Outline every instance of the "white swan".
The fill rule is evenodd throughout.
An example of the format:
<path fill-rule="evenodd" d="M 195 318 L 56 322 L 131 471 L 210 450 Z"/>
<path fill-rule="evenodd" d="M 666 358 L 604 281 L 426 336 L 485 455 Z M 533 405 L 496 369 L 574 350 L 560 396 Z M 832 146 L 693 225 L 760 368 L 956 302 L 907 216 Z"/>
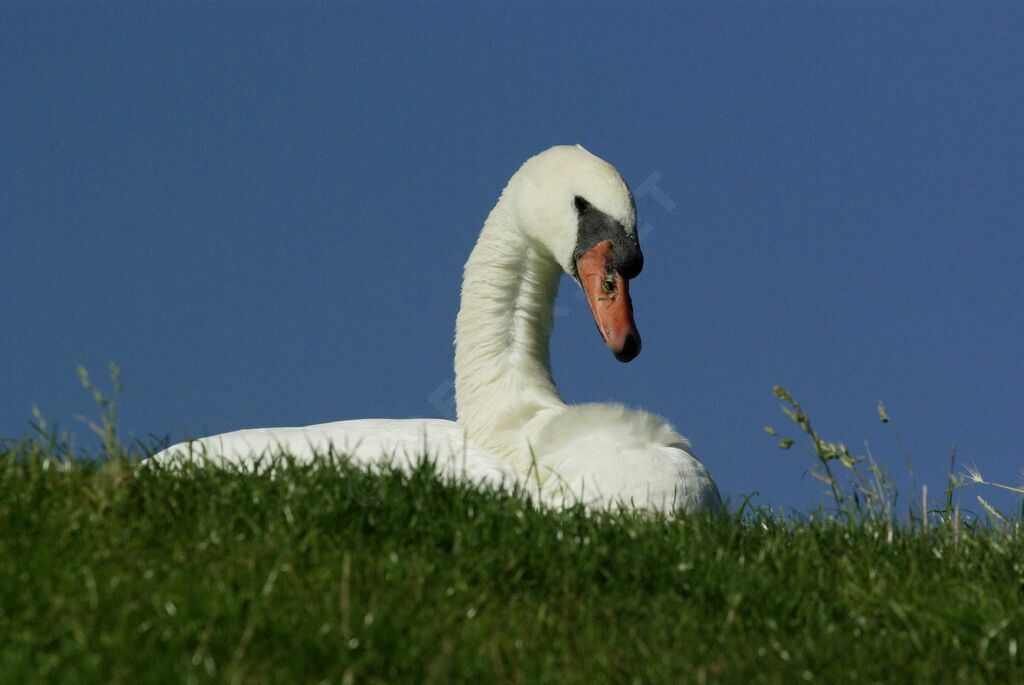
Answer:
<path fill-rule="evenodd" d="M 487 219 L 465 268 L 455 342 L 457 423 L 439 420 L 354 420 L 297 428 L 242 430 L 175 445 L 153 457 L 162 463 L 197 453 L 214 462 L 252 464 L 257 457 L 284 450 L 303 461 L 332 449 L 368 466 L 390 460 L 406 465 L 427 453 L 442 473 L 479 482 L 518 484 L 554 506 L 581 501 L 592 507 L 612 507 L 622 504 L 669 513 L 720 509 L 718 489 L 704 466 L 690 452 L 689 443 L 661 418 L 615 404 L 565 405 L 554 386 L 548 361 L 553 306 L 561 274 L 567 273 L 583 287 L 602 338 L 620 361 L 629 361 L 640 352 L 640 340 L 633 319 L 628 281 L 641 271 L 643 259 L 638 242 L 635 204 L 628 186 L 612 166 L 578 146 L 556 146 L 529 159 L 511 179 Z"/>

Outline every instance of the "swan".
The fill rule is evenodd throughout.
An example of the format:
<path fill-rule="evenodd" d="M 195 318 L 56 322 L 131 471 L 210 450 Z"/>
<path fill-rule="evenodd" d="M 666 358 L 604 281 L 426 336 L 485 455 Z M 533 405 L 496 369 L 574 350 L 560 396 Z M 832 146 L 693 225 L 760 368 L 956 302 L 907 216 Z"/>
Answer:
<path fill-rule="evenodd" d="M 455 337 L 455 392 L 458 422 L 431 419 L 342 421 L 304 427 L 242 430 L 176 444 L 152 457 L 161 464 L 201 455 L 206 463 L 259 465 L 261 457 L 284 451 L 303 462 L 333 450 L 369 467 L 388 462 L 407 467 L 426 454 L 442 475 L 501 486 L 517 485 L 546 504 L 557 507 L 581 502 L 591 508 L 631 507 L 670 514 L 722 509 L 718 488 L 704 465 L 692 455 L 689 443 L 663 418 L 618 404 L 566 405 L 554 385 L 548 357 L 554 302 L 562 272 L 567 274 L 583 289 L 603 341 L 618 361 L 627 362 L 639 355 L 642 343 L 633 318 L 628 282 L 642 270 L 643 258 L 638 239 L 635 202 L 627 184 L 610 164 L 579 146 L 555 146 L 528 159 L 512 177 L 488 217 L 465 266 Z"/>

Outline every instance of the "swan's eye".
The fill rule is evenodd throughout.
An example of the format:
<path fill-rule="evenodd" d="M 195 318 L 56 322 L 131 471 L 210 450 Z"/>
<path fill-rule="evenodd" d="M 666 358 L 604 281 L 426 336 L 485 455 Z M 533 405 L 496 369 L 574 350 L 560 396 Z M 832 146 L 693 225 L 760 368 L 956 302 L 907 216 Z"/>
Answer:
<path fill-rule="evenodd" d="M 591 207 L 590 203 L 581 196 L 575 196 L 574 201 L 574 206 L 578 213 L 583 213 Z"/>
<path fill-rule="evenodd" d="M 612 303 L 616 302 L 618 298 L 618 294 L 616 290 L 616 284 L 614 279 L 614 275 L 611 275 L 601 282 L 601 286 L 604 296 L 596 298 L 600 301 Z"/>

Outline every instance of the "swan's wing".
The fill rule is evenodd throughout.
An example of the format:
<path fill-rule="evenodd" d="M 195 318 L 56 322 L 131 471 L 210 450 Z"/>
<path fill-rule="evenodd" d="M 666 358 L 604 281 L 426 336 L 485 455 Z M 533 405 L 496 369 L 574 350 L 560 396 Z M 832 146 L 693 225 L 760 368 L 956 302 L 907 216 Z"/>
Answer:
<path fill-rule="evenodd" d="M 544 500 L 556 506 L 570 505 L 579 502 L 591 508 L 613 508 L 623 505 L 668 513 L 721 510 L 722 505 L 717 487 L 705 466 L 691 454 L 688 442 L 660 417 L 612 404 L 589 404 L 570 407 L 547 424 L 537 436 L 537 452 L 543 455 L 541 470 Z"/>
<path fill-rule="evenodd" d="M 220 434 L 177 444 L 155 455 L 152 459 L 157 463 L 168 464 L 183 459 L 195 459 L 211 465 L 231 465 L 258 469 L 270 463 L 272 457 L 285 452 L 300 462 L 309 462 L 332 453 L 346 456 L 357 465 L 376 466 L 386 463 L 408 470 L 425 458 L 434 462 L 440 474 L 449 477 L 464 478 L 473 482 L 508 486 L 519 482 L 520 477 L 508 464 L 471 444 L 455 422 L 432 419 L 393 420 L 389 419 L 367 419 L 320 424 L 304 427 L 249 429 Z"/>
<path fill-rule="evenodd" d="M 582 502 L 587 508 L 614 509 L 620 505 L 671 514 L 684 512 L 719 511 L 722 506 L 717 488 L 706 467 L 688 452 L 680 448 L 657 445 L 616 444 L 595 440 L 582 440 L 569 451 L 549 455 L 550 470 L 542 491 L 544 501 L 559 507 Z"/>

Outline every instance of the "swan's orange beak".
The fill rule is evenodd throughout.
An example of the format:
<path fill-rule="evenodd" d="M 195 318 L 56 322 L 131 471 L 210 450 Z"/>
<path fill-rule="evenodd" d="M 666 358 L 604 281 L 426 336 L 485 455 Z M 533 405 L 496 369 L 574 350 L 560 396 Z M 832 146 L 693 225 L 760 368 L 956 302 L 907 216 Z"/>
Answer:
<path fill-rule="evenodd" d="M 578 275 L 602 337 L 617 359 L 622 362 L 631 361 L 640 353 L 641 340 L 634 321 L 627 280 L 611 268 L 613 246 L 611 239 L 600 242 L 580 257 L 576 263 Z"/>

